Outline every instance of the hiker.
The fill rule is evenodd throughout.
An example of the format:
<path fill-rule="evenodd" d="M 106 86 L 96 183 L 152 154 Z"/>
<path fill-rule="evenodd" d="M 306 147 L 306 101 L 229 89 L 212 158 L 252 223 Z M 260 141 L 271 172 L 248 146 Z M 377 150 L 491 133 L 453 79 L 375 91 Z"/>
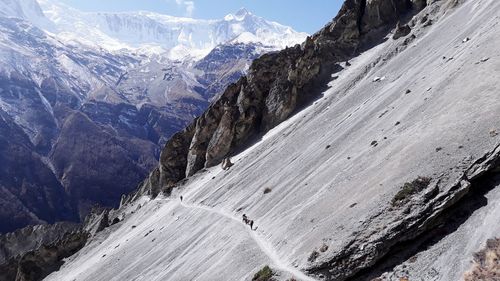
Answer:
<path fill-rule="evenodd" d="M 248 224 L 248 219 L 246 215 L 247 214 L 243 214 L 243 222 L 246 224 Z"/>
<path fill-rule="evenodd" d="M 253 220 L 250 220 L 249 223 L 251 230 L 253 230 L 253 226 L 254 222 Z"/>
<path fill-rule="evenodd" d="M 183 196 L 181 194 L 180 199 L 181 203 L 183 200 Z"/>

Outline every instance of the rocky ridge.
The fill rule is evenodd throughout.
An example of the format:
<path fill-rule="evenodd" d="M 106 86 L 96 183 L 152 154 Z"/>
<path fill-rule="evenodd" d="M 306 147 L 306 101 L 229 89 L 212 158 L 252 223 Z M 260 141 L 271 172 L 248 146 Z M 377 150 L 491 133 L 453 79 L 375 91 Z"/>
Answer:
<path fill-rule="evenodd" d="M 2 246 L 0 252 L 0 280 L 5 281 L 12 281 L 10 280 L 23 281 L 41 280 L 46 276 L 61 266 L 63 258 L 70 256 L 76 252 L 84 246 L 88 238 L 88 234 L 82 230 L 80 225 L 67 223 L 57 223 L 53 225 L 42 225 L 26 227 L 15 232 L 0 235 L 0 243 Z"/>
<path fill-rule="evenodd" d="M 29 226 L 10 233 L 0 234 L 0 280 L 5 281 L 36 281 L 41 280 L 54 271 L 57 271 L 64 263 L 63 259 L 70 257 L 84 247 L 90 238 L 94 237 L 98 233 L 111 225 L 118 223 L 120 219 L 116 213 L 110 214 L 110 210 L 105 208 L 94 208 L 86 218 L 84 222 L 79 224 L 75 223 L 59 222 L 51 225 L 45 224 L 33 226 Z"/>
<path fill-rule="evenodd" d="M 315 264 L 307 270 L 312 274 L 325 276 L 329 280 L 370 280 L 383 273 L 384 264 L 376 264 L 392 250 L 396 249 L 412 253 L 417 252 L 415 248 L 406 246 L 405 242 L 415 243 L 414 247 L 421 246 L 430 235 L 436 235 L 436 228 L 442 228 L 454 213 L 471 200 L 470 195 L 483 192 L 485 179 L 492 179 L 497 177 L 500 166 L 500 144 L 491 151 L 487 152 L 477 160 L 459 176 L 455 183 L 450 186 L 442 186 L 440 178 L 434 179 L 425 188 L 414 195 L 408 197 L 408 201 L 403 206 L 384 209 L 364 222 L 364 230 L 357 234 L 338 251 L 331 255 L 326 263 Z M 380 233 L 374 233 L 373 229 L 381 229 Z M 400 244 L 404 244 L 408 249 L 404 250 Z"/>

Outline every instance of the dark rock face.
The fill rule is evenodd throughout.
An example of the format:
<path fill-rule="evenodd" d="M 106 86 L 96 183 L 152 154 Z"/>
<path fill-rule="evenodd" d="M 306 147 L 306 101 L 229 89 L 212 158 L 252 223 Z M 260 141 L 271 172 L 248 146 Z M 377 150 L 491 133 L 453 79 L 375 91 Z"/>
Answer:
<path fill-rule="evenodd" d="M 214 133 L 208 145 L 206 155 L 206 166 L 212 166 L 216 165 L 222 161 L 225 155 L 227 155 L 230 151 L 230 146 L 226 145 L 232 143 L 234 136 L 234 126 L 235 116 L 237 116 L 237 109 L 234 108 L 228 105 L 224 105 L 223 114 L 217 128 Z"/>
<path fill-rule="evenodd" d="M 24 228 L 12 233 L 0 235 L 0 280 L 5 281 L 28 281 L 41 280 L 46 276 L 55 270 L 59 269 L 62 264 L 62 259 L 70 256 L 76 252 L 84 246 L 88 238 L 87 232 L 81 230 L 80 225 L 67 223 L 59 223 L 52 225 L 43 225 Z"/>
<path fill-rule="evenodd" d="M 108 227 L 109 227 L 110 223 L 109 213 L 109 209 L 103 208 L 96 208 L 98 209 L 93 209 L 89 215 L 85 218 L 84 226 L 83 228 L 88 234 L 92 236 Z"/>
<path fill-rule="evenodd" d="M 68 203 L 68 199 L 65 193 L 64 188 L 44 162 L 43 158 L 35 152 L 36 150 L 22 130 L 0 109 L 0 222 L 0 232 L 4 232 L 21 227 L 28 224 L 38 224 L 44 222 L 53 222 L 57 220 L 75 220 L 73 209 Z"/>
<path fill-rule="evenodd" d="M 18 269 L 15 281 L 36 281 L 41 280 L 54 271 L 58 270 L 63 264 L 62 259 L 71 256 L 83 247 L 87 240 L 87 234 L 83 233 L 73 233 L 67 235 L 62 239 L 54 244 L 44 245 L 38 249 L 30 252 L 23 256 L 21 260 L 19 260 Z"/>
<path fill-rule="evenodd" d="M 396 40 L 403 37 L 407 36 L 411 32 L 411 28 L 407 25 L 403 25 L 400 23 L 398 23 L 394 34 L 393 37 L 394 40 Z"/>
<path fill-rule="evenodd" d="M 204 73 L 198 80 L 204 87 L 203 96 L 210 100 L 215 100 L 225 89 L 229 84 L 233 83 L 245 74 L 245 66 L 265 52 L 267 48 L 260 44 L 247 44 L 237 43 L 235 44 L 226 44 L 218 46 L 213 50 L 203 59 L 196 63 L 195 68 L 203 71 Z"/>
<path fill-rule="evenodd" d="M 50 225 L 46 224 L 26 227 L 7 234 L 0 234 L 0 281 L 34 281 L 41 280 L 53 272 L 58 270 L 63 264 L 63 259 L 69 257 L 77 252 L 84 247 L 88 240 L 99 232 L 110 226 L 110 222 L 117 223 L 121 220 L 111 214 L 109 209 L 97 207 L 93 209 L 85 219 L 83 224 L 61 222 Z"/>
<path fill-rule="evenodd" d="M 169 141 L 163 151 L 159 166 L 143 184 L 139 192 L 155 195 L 162 190 L 168 192 L 183 176 L 190 176 L 205 167 L 216 165 L 224 158 L 253 138 L 266 132 L 289 117 L 296 110 L 314 99 L 330 79 L 332 73 L 342 68 L 338 63 L 349 59 L 365 48 L 381 40 L 392 29 L 402 16 L 408 13 L 416 12 L 424 6 L 423 1 L 397 0 L 346 0 L 337 17 L 329 24 L 302 44 L 279 52 L 266 54 L 253 62 L 246 76 L 227 88 L 220 98 L 207 109 L 192 125 Z M 164 168 L 168 166 L 176 169 Z"/>
<path fill-rule="evenodd" d="M 11 258 L 28 252 L 39 247 L 43 244 L 50 244 L 61 239 L 65 233 L 72 232 L 76 232 L 80 230 L 80 225 L 72 223 L 57 223 L 53 225 L 42 225 L 32 226 L 20 229 L 14 232 L 0 235 L 0 245 L 3 245 L 0 249 L 0 262 L 3 263 Z"/>
<path fill-rule="evenodd" d="M 130 182 L 137 183 L 147 174 L 146 169 L 154 160 L 150 159 L 145 161 L 144 169 L 138 162 L 140 155 L 154 155 L 154 146 L 150 143 L 137 140 L 134 150 L 128 151 L 124 140 L 107 132 L 103 131 L 86 116 L 80 112 L 75 112 L 67 118 L 61 129 L 60 137 L 50 156 L 57 176 L 65 187 L 67 193 L 82 218 L 89 213 L 91 206 L 96 202 L 106 206 L 114 206 L 120 199 L 121 194 L 126 192 Z M 104 160 L 101 155 L 108 155 Z"/>

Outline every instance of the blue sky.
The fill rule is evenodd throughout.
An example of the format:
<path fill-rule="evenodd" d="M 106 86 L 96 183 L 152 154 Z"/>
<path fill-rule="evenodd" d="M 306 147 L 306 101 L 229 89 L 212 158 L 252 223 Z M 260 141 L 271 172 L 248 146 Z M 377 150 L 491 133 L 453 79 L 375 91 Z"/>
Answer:
<path fill-rule="evenodd" d="M 253 13 L 270 20 L 276 21 L 285 25 L 292 26 L 295 30 L 313 33 L 317 31 L 322 27 L 336 15 L 343 1 L 344 0 L 59 0 L 62 2 L 84 11 L 101 11 L 118 12 L 123 11 L 146 10 L 153 11 L 175 16 L 189 16 L 202 19 L 218 19 L 230 13 L 236 12 L 239 8 L 244 7 Z"/>

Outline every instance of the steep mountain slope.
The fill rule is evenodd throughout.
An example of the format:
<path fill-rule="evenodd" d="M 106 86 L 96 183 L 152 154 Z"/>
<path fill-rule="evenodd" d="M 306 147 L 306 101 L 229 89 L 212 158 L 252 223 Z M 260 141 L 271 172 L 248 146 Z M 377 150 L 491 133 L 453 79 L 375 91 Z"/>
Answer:
<path fill-rule="evenodd" d="M 108 42 L 96 40 L 92 46 L 73 40 L 64 40 L 69 31 L 78 38 L 78 31 L 92 35 L 88 28 L 99 28 L 90 23 L 98 14 L 89 15 L 68 7 L 51 4 L 60 13 L 48 19 L 36 1 L 20 1 L 0 0 L 0 109 L 4 123 L 0 123 L 2 132 L 0 148 L 4 152 L 0 157 L 2 174 L 0 188 L 4 198 L 1 210 L 0 232 L 7 232 L 27 225 L 64 220 L 77 221 L 84 217 L 94 204 L 117 207 L 122 194 L 132 191 L 156 164 L 162 145 L 176 132 L 182 129 L 209 106 L 210 102 L 226 85 L 235 81 L 247 70 L 249 63 L 263 53 L 279 49 L 278 45 L 264 45 L 259 42 L 238 43 L 229 38 L 211 51 L 214 45 L 206 45 L 204 50 L 208 55 L 199 60 L 191 60 L 195 56 L 188 51 L 181 60 L 170 60 L 166 45 L 162 53 L 153 54 L 140 51 L 151 38 L 143 38 L 133 47 L 114 51 L 104 48 Z M 282 35 L 291 40 L 299 34 L 277 24 L 271 23 L 245 12 L 241 19 L 248 17 L 249 26 L 257 30 L 265 29 L 277 36 L 274 32 L 290 32 Z M 151 16 L 163 19 L 161 15 L 136 13 L 133 19 L 147 21 Z M 147 30 L 123 31 L 138 37 L 149 34 Z M 164 17 L 179 23 L 171 28 L 181 27 L 183 19 Z M 265 28 L 265 24 L 276 28 L 271 32 Z M 69 26 L 63 21 L 70 21 L 78 26 Z M 233 34 L 249 32 L 244 28 Z M 158 26 L 163 22 L 159 20 L 153 23 Z M 121 37 L 112 37 L 121 42 Z M 181 44 L 175 40 L 171 44 Z"/>
<path fill-rule="evenodd" d="M 0 176 L 1 180 L 0 189 L 1 196 L 0 203 L 0 215 L 2 223 L 1 231 L 16 229 L 32 223 L 53 222 L 57 220 L 74 220 L 75 218 L 72 208 L 69 204 L 63 187 L 52 172 L 46 165 L 43 158 L 31 153 L 34 149 L 28 138 L 24 133 L 6 113 L 0 110 L 0 159 L 2 164 L 0 168 Z"/>
<path fill-rule="evenodd" d="M 160 164 L 136 195 L 137 201 L 127 201 L 118 212 L 126 212 L 125 219 L 112 230 L 103 233 L 67 262 L 60 271 L 49 276 L 46 280 L 250 280 L 266 263 L 278 273 L 277 279 L 355 280 L 461 280 L 468 269 L 474 253 L 480 251 L 489 239 L 498 234 L 500 144 L 498 116 L 500 105 L 496 92 L 499 76 L 500 61 L 495 47 L 499 44 L 499 2 L 493 0 L 433 1 L 419 12 L 421 1 L 414 2 L 381 0 L 359 1 L 347 0 L 334 22 L 318 33 L 298 50 L 263 57 L 254 63 L 247 78 L 228 88 L 219 101 L 192 125 L 171 139 L 162 153 Z M 218 161 L 208 162 L 210 143 L 242 131 L 233 129 L 239 113 L 231 114 L 231 106 L 240 111 L 247 103 L 245 97 L 257 99 L 254 80 L 281 66 L 279 57 L 313 66 L 317 57 L 322 57 L 326 67 L 337 59 L 337 67 L 327 68 L 328 88 L 311 104 L 302 109 L 288 106 L 282 118 L 270 123 L 261 114 L 270 103 L 259 102 L 252 108 L 258 120 L 245 123 L 267 133 L 242 152 L 233 155 L 234 166 L 227 170 L 211 166 Z M 279 113 L 293 92 L 279 89 L 280 97 L 270 113 Z M 193 148 L 201 159 L 194 175 L 182 181 L 193 159 Z M 222 146 L 237 149 L 259 134 L 251 133 L 241 142 L 224 141 Z M 244 213 L 254 220 L 256 229 L 252 231 L 239 220 Z M 395 23 L 398 18 L 411 26 L 410 33 L 394 41 L 405 27 Z M 162 191 L 166 194 L 146 202 L 145 193 L 156 195 Z M 309 91 L 296 91 L 305 100 L 311 99 Z M 295 114 L 283 123 L 273 127 L 295 110 Z M 342 52 L 356 47 L 360 53 Z M 323 56 L 329 50 L 339 57 Z M 266 97 L 272 92 L 268 89 L 260 92 Z M 300 85 L 289 75 L 292 86 Z M 387 28 L 397 27 L 386 36 Z M 369 47 L 363 43 L 380 43 Z M 336 43 L 325 46 L 330 39 Z M 402 4 L 394 10 L 394 3 Z M 319 71 L 308 77 L 317 77 Z"/>

